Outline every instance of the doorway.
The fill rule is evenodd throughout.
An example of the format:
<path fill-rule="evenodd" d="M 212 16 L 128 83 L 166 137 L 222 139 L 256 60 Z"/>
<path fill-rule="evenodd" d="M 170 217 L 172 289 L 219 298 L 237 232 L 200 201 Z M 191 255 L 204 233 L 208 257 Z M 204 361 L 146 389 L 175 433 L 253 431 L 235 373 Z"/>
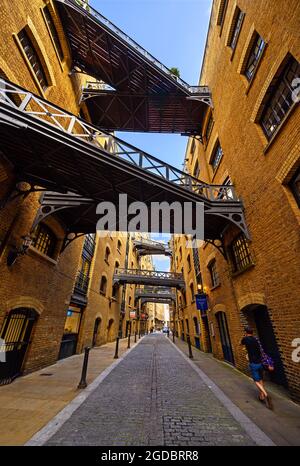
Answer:
<path fill-rule="evenodd" d="M 98 337 L 101 324 L 101 318 L 99 317 L 95 319 L 93 334 L 92 347 L 99 345 Z"/>
<path fill-rule="evenodd" d="M 15 378 L 21 375 L 25 355 L 29 346 L 34 324 L 38 317 L 38 313 L 32 309 L 20 308 L 11 311 L 6 318 L 3 325 L 0 340 L 0 357 L 2 355 L 0 367 L 0 385 L 11 383 Z"/>
<path fill-rule="evenodd" d="M 234 364 L 234 359 L 232 349 L 230 336 L 228 328 L 226 313 L 221 311 L 216 314 L 216 316 L 218 323 L 220 334 L 221 343 L 223 352 L 224 360 L 230 363 L 230 364 Z"/>
<path fill-rule="evenodd" d="M 267 307 L 263 305 L 258 305 L 251 309 L 258 336 L 261 343 L 266 353 L 274 359 L 275 371 L 268 373 L 268 376 L 272 382 L 287 387 L 287 382 L 281 357 L 275 336 L 272 323 L 269 314 Z"/>

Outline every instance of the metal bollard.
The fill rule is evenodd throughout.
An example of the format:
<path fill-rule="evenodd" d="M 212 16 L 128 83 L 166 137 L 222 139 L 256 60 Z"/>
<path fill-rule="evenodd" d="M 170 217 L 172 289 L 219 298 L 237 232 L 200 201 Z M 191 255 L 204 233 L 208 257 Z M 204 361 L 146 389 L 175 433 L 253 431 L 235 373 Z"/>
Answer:
<path fill-rule="evenodd" d="M 172 338 L 174 344 L 175 342 L 175 331 L 172 332 Z"/>
<path fill-rule="evenodd" d="M 118 359 L 119 342 L 119 335 L 116 339 L 116 345 L 114 359 Z"/>
<path fill-rule="evenodd" d="M 189 352 L 189 358 L 192 359 L 193 359 L 192 349 L 191 344 L 190 336 L 188 334 L 187 336 L 187 340 Z"/>
<path fill-rule="evenodd" d="M 130 341 L 131 335 L 129 331 L 128 336 L 128 343 L 127 347 L 129 350 L 130 346 Z"/>
<path fill-rule="evenodd" d="M 82 370 L 81 379 L 78 386 L 79 389 L 83 389 L 87 387 L 86 377 L 87 373 L 88 362 L 90 347 L 85 347 L 85 351 L 83 365 Z"/>
<path fill-rule="evenodd" d="M 137 340 L 137 332 L 135 332 L 135 337 L 134 341 L 136 344 Z"/>

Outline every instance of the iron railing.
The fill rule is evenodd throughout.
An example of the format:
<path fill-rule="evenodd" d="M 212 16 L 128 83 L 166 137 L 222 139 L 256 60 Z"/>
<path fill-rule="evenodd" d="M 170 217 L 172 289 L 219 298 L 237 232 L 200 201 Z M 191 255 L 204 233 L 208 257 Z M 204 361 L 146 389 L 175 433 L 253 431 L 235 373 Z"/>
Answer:
<path fill-rule="evenodd" d="M 115 277 L 117 278 L 118 276 L 125 275 L 133 276 L 146 277 L 152 278 L 169 279 L 174 279 L 179 280 L 183 279 L 183 275 L 180 273 L 174 272 L 170 272 L 151 270 L 138 269 L 134 269 L 118 268 L 119 269 L 115 269 Z"/>

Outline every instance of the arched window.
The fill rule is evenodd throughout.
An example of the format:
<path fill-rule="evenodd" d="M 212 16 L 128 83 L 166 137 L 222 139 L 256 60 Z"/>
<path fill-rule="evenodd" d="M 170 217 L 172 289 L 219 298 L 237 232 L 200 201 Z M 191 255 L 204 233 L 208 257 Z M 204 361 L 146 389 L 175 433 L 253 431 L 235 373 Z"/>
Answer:
<path fill-rule="evenodd" d="M 29 61 L 33 71 L 43 91 L 45 91 L 49 85 L 44 69 L 38 54 L 36 51 L 34 46 L 25 28 L 18 33 L 18 38 L 26 56 Z"/>
<path fill-rule="evenodd" d="M 195 300 L 194 287 L 193 283 L 190 284 L 191 300 L 193 302 Z"/>
<path fill-rule="evenodd" d="M 120 263 L 117 261 L 115 261 L 115 269 L 118 269 L 120 267 Z"/>
<path fill-rule="evenodd" d="M 122 248 L 122 243 L 119 239 L 117 243 L 117 248 L 120 253 Z"/>
<path fill-rule="evenodd" d="M 199 323 L 197 317 L 195 317 L 193 318 L 195 330 L 195 334 L 199 335 L 200 331 L 199 327 Z"/>
<path fill-rule="evenodd" d="M 105 260 L 108 264 L 109 260 L 110 252 L 110 249 L 107 245 L 105 252 Z"/>
<path fill-rule="evenodd" d="M 118 296 L 119 286 L 117 283 L 113 285 L 112 288 L 112 298 L 117 299 Z"/>
<path fill-rule="evenodd" d="M 190 254 L 188 254 L 187 258 L 188 268 L 189 273 L 191 270 L 191 259 Z"/>
<path fill-rule="evenodd" d="M 103 275 L 101 279 L 100 286 L 100 293 L 104 295 L 106 295 L 107 287 L 107 280 L 106 276 Z"/>
<path fill-rule="evenodd" d="M 130 295 L 129 298 L 128 303 L 130 307 L 132 299 L 132 298 Z"/>
<path fill-rule="evenodd" d="M 41 252 L 49 257 L 53 257 L 57 241 L 56 236 L 48 226 L 40 222 L 35 229 L 33 235 L 33 246 Z"/>

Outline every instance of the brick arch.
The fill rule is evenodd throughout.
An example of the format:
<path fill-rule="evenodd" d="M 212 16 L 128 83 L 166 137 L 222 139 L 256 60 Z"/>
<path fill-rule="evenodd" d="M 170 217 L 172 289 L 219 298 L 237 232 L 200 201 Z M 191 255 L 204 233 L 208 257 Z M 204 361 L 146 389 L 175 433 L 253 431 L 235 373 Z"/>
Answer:
<path fill-rule="evenodd" d="M 212 311 L 214 315 L 218 313 L 219 312 L 224 312 L 225 314 L 227 313 L 227 309 L 225 305 L 221 303 L 217 304 L 212 308 Z"/>
<path fill-rule="evenodd" d="M 37 299 L 33 297 L 29 296 L 18 296 L 20 297 L 15 297 L 6 301 L 5 304 L 5 311 L 6 313 L 16 308 L 31 308 L 35 310 L 39 315 L 41 315 L 45 308 L 43 304 Z"/>
<path fill-rule="evenodd" d="M 244 295 L 238 299 L 238 304 L 239 310 L 241 310 L 248 306 L 253 305 L 266 305 L 266 301 L 265 296 L 263 293 L 249 293 Z"/>

